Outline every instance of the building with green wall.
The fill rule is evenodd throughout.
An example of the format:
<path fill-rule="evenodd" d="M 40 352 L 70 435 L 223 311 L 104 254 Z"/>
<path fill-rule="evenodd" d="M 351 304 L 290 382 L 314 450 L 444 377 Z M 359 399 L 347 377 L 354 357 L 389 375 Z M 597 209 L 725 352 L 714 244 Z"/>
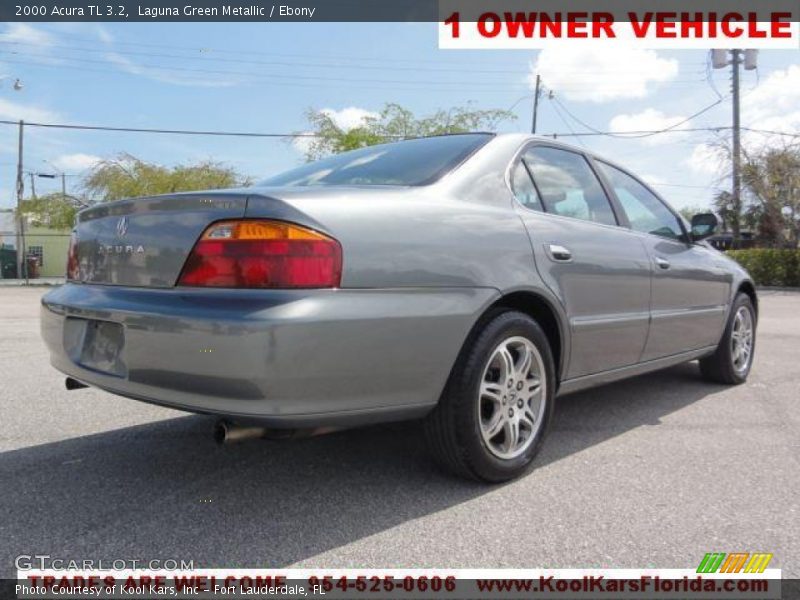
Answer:
<path fill-rule="evenodd" d="M 42 227 L 36 227 L 28 226 L 25 231 L 25 244 L 27 256 L 36 256 L 39 261 L 39 277 L 64 277 L 71 230 L 59 230 Z"/>

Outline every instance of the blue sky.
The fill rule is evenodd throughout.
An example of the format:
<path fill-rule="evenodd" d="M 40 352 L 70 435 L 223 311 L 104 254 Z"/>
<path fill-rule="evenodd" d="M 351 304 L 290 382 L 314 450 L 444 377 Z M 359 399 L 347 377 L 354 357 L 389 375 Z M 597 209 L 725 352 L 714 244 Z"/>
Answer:
<path fill-rule="evenodd" d="M 539 72 L 555 99 L 545 96 L 540 104 L 539 133 L 586 131 L 573 117 L 602 132 L 660 129 L 677 123 L 719 99 L 707 76 L 707 51 L 638 51 L 614 46 L 584 48 L 573 45 L 542 51 L 442 51 L 437 48 L 436 23 L 310 23 L 260 24 L 132 23 L 92 24 L 0 24 L 0 115 L 0 119 L 133 127 L 297 132 L 308 128 L 303 114 L 308 108 L 329 109 L 344 126 L 392 101 L 422 114 L 471 102 L 476 108 L 513 108 L 519 120 L 500 124 L 500 131 L 526 131 L 530 126 L 532 72 Z M 212 158 L 259 178 L 298 164 L 303 156 L 295 144 L 281 140 L 201 137 L 39 129 L 28 128 L 25 137 L 25 170 L 67 173 L 70 190 L 77 193 L 82 173 L 96 160 L 127 151 L 143 159 L 169 165 Z M 677 207 L 707 205 L 716 190 L 728 185 L 712 144 L 717 136 L 711 132 L 686 132 L 684 128 L 730 125 L 730 98 L 726 99 L 672 133 L 637 139 L 593 135 L 569 139 L 625 164 L 644 177 Z M 761 51 L 758 72 L 743 73 L 743 126 L 800 133 L 800 51 Z M 0 208 L 13 207 L 17 128 L 0 125 Z M 744 141 L 751 148 L 799 139 L 749 132 Z M 711 79 L 723 98 L 728 92 L 728 70 L 713 72 Z M 60 189 L 57 181 L 38 179 L 37 193 Z M 11 89 L 15 77 L 25 84 L 21 92 Z"/>

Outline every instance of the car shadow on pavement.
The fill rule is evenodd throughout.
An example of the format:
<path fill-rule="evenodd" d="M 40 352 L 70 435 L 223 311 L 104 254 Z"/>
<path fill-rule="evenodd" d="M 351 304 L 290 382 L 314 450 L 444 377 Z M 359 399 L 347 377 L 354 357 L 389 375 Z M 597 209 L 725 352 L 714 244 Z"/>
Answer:
<path fill-rule="evenodd" d="M 281 567 L 458 504 L 491 491 L 493 487 L 453 478 L 430 463 L 418 423 L 377 426 L 306 439 L 283 441 L 256 441 L 219 448 L 211 440 L 213 417 L 187 416 L 1 453 L 0 462 L 4 493 L 0 495 L 0 563 L 3 575 L 11 572 L 15 555 L 40 553 L 73 558 L 136 559 L 169 558 L 194 559 L 196 567 Z M 702 381 L 694 363 L 559 399 L 553 428 L 536 463 L 543 466 L 644 425 L 658 424 L 660 419 L 722 388 Z"/>

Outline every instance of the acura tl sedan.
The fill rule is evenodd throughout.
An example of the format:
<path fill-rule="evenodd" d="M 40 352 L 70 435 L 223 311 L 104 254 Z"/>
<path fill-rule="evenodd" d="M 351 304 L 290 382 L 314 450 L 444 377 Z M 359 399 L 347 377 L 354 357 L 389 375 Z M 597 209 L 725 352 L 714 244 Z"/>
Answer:
<path fill-rule="evenodd" d="M 221 417 L 215 432 L 220 440 L 322 430 L 421 417 L 434 458 L 457 474 L 492 482 L 513 478 L 529 468 L 550 424 L 557 396 L 697 359 L 704 378 L 731 385 L 745 382 L 753 360 L 757 311 L 755 287 L 745 270 L 701 240 L 715 232 L 716 217 L 703 213 L 687 223 L 655 192 L 625 168 L 580 149 L 529 135 L 476 133 L 417 139 L 364 148 L 301 166 L 249 188 L 137 198 L 94 206 L 79 212 L 69 251 L 66 284 L 42 297 L 41 327 L 54 367 L 66 374 L 68 389 L 93 386 L 128 398 Z"/>

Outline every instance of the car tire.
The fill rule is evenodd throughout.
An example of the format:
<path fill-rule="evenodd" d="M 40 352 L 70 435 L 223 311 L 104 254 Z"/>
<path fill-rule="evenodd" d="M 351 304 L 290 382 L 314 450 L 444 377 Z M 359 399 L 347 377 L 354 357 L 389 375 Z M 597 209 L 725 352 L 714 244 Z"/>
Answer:
<path fill-rule="evenodd" d="M 756 314 L 750 297 L 746 294 L 740 292 L 734 301 L 723 336 L 714 354 L 699 360 L 701 374 L 705 379 L 713 382 L 731 385 L 743 384 L 747 378 L 752 365 L 755 348 Z"/>
<path fill-rule="evenodd" d="M 554 362 L 547 338 L 540 326 L 528 316 L 518 311 L 504 310 L 489 315 L 473 331 L 461 351 L 437 406 L 426 418 L 424 428 L 428 444 L 437 462 L 458 475 L 487 482 L 501 482 L 517 477 L 529 469 L 551 423 L 556 383 Z"/>

